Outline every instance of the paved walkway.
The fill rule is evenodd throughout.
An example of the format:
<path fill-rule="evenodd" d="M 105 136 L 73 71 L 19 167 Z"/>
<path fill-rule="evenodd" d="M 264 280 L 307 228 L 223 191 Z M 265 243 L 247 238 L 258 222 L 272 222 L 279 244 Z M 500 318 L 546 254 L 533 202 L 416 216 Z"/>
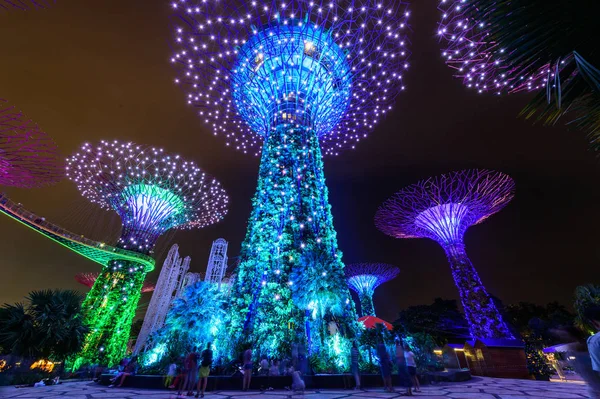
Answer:
<path fill-rule="evenodd" d="M 433 386 L 424 387 L 422 392 L 414 396 L 424 399 L 533 399 L 537 398 L 552 399 L 588 398 L 585 385 L 580 383 L 567 383 L 485 378 L 474 378 L 470 381 L 461 383 L 446 383 Z M 50 387 L 28 388 L 0 387 L 0 398 L 29 398 L 44 399 L 48 398 L 83 399 L 108 398 L 115 399 L 173 399 L 177 396 L 172 392 L 166 391 L 108 388 L 89 382 L 72 382 Z M 382 389 L 370 389 L 366 391 L 349 391 L 339 390 L 307 391 L 303 394 L 292 394 L 286 391 L 252 392 L 238 392 L 226 391 L 210 392 L 206 394 L 205 399 L 324 399 L 352 398 L 357 399 L 380 398 L 399 398 L 399 394 L 384 393 Z"/>

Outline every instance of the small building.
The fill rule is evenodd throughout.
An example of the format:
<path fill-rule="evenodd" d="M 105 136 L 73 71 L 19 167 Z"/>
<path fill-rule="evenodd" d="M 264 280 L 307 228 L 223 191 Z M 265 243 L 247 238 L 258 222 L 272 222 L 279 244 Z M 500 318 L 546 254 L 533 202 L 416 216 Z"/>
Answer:
<path fill-rule="evenodd" d="M 464 352 L 465 358 L 472 375 L 483 376 L 506 378 L 514 378 L 531 379 L 530 375 L 528 371 L 523 341 L 512 339 L 477 339 L 473 341 L 467 341 L 464 346 Z"/>
<path fill-rule="evenodd" d="M 469 367 L 465 354 L 464 349 L 464 344 L 449 343 L 444 346 L 441 350 L 441 354 L 444 367 L 449 370 L 456 369 L 468 369 Z"/>

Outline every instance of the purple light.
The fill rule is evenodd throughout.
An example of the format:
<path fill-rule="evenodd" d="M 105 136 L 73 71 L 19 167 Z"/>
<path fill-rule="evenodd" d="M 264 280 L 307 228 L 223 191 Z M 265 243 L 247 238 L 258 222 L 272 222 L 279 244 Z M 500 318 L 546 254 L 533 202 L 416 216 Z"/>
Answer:
<path fill-rule="evenodd" d="M 30 120 L 14 107 L 9 105 L 6 100 L 0 98 L 0 185 L 28 188 L 38 187 L 55 183 L 64 176 L 63 163 L 60 158 L 57 147 L 53 141 L 34 122 Z"/>
<path fill-rule="evenodd" d="M 514 197 L 514 181 L 507 175 L 489 170 L 465 170 L 430 178 L 407 187 L 395 194 L 380 207 L 375 216 L 375 223 L 378 229 L 394 238 L 429 238 L 438 242 L 445 249 L 455 283 L 459 291 L 465 314 L 470 326 L 471 335 L 475 338 L 513 338 L 502 318 L 482 283 L 475 269 L 466 254 L 463 240 L 464 234 L 470 226 L 481 222 L 504 207 Z"/>
<path fill-rule="evenodd" d="M 485 3 L 478 0 L 442 0 L 439 5 L 441 16 L 437 32 L 442 48 L 442 54 L 447 65 L 455 71 L 455 76 L 462 79 L 464 84 L 480 93 L 487 92 L 498 94 L 512 93 L 522 91 L 538 91 L 546 87 L 546 83 L 555 76 L 556 66 L 551 66 L 550 60 L 541 67 L 534 67 L 528 63 L 520 64 L 512 64 L 506 61 L 509 55 L 519 51 L 518 47 L 512 48 L 501 48 L 494 40 L 491 34 L 487 13 L 495 11 L 488 8 L 484 10 Z M 530 62 L 539 63 L 539 58 Z"/>

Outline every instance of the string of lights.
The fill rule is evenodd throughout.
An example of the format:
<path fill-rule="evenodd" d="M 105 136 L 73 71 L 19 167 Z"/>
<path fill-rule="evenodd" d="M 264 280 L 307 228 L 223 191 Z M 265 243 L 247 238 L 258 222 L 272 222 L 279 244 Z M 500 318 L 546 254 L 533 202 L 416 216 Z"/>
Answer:
<path fill-rule="evenodd" d="M 27 188 L 38 187 L 55 183 L 64 176 L 63 165 L 56 145 L 48 135 L 41 130 L 39 126 L 25 116 L 6 100 L 0 98 L 0 185 Z"/>
<path fill-rule="evenodd" d="M 382 204 L 375 216 L 375 224 L 379 230 L 395 238 L 429 238 L 438 242 L 445 249 L 455 283 L 459 291 L 466 318 L 470 326 L 471 335 L 475 338 L 513 338 L 494 303 L 481 281 L 476 270 L 467 256 L 464 243 L 464 234 L 470 226 L 480 223 L 506 206 L 514 196 L 514 182 L 507 174 L 487 170 L 464 170 L 426 179 L 403 189 Z"/>

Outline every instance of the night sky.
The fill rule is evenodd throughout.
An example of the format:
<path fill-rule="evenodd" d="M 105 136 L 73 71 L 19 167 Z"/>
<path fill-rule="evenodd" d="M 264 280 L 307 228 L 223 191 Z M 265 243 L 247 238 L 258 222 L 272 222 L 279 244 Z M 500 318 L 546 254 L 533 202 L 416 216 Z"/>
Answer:
<path fill-rule="evenodd" d="M 458 298 L 442 248 L 431 240 L 396 240 L 377 231 L 372 220 L 378 205 L 400 188 L 432 175 L 463 168 L 492 168 L 509 174 L 516 180 L 517 196 L 507 208 L 466 233 L 467 250 L 488 291 L 508 303 L 525 300 L 540 303 L 557 300 L 569 306 L 574 288 L 582 283 L 599 283 L 600 239 L 600 170 L 597 156 L 588 150 L 584 134 L 561 127 L 548 128 L 517 118 L 518 111 L 527 103 L 528 95 L 497 97 L 467 91 L 442 61 L 435 35 L 437 15 L 436 0 L 423 0 L 412 5 L 412 65 L 405 77 L 406 91 L 399 96 L 393 112 L 358 148 L 324 160 L 336 230 L 345 263 L 376 261 L 396 264 L 402 269 L 399 277 L 376 290 L 375 301 L 378 316 L 393 321 L 402 307 L 431 302 L 435 297 Z M 231 197 L 229 214 L 223 222 L 202 230 L 169 232 L 157 245 L 157 265 L 161 265 L 169 245 L 178 242 L 182 256 L 192 256 L 191 271 L 204 272 L 212 240 L 222 236 L 230 242 L 229 256 L 237 256 L 244 235 L 260 159 L 225 147 L 224 139 L 213 137 L 185 101 L 183 92 L 172 83 L 176 73 L 169 63 L 172 20 L 167 0 L 59 0 L 51 10 L 0 12 L 1 61 L 0 96 L 21 108 L 55 139 L 65 157 L 78 149 L 82 142 L 114 139 L 158 146 L 192 160 L 221 181 Z M 0 303 L 20 301 L 30 290 L 47 288 L 84 289 L 72 278 L 77 272 L 98 271 L 100 267 L 0 214 L 0 259 L 2 271 Z M 5 189 L 11 198 L 50 221 L 92 238 L 117 241 L 118 219 L 86 202 L 69 180 L 55 186 L 33 190 Z M 158 277 L 158 269 L 148 276 L 152 281 Z M 148 293 L 141 302 L 149 302 Z"/>

